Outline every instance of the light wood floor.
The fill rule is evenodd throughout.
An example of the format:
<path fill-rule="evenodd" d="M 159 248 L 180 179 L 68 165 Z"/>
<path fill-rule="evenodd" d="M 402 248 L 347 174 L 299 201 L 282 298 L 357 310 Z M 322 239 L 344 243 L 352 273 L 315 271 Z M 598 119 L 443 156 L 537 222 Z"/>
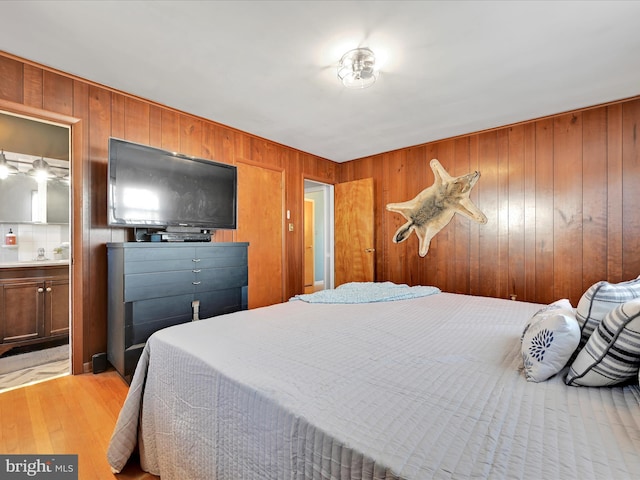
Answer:
<path fill-rule="evenodd" d="M 62 377 L 26 387 L 0 393 L 0 452 L 4 454 L 78 454 L 78 468 L 79 478 L 85 480 L 150 480 L 160 478 L 141 471 L 136 460 L 130 461 L 123 473 L 116 475 L 112 474 L 106 459 L 106 451 L 119 412 L 128 391 L 128 386 L 116 372 L 112 370 L 102 373 Z"/>

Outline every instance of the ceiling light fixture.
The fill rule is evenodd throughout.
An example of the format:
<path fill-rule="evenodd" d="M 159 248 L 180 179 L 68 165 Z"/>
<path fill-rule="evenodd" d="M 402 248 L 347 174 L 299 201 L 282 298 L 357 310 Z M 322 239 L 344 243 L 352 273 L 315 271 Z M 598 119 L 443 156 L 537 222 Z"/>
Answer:
<path fill-rule="evenodd" d="M 6 179 L 10 175 L 16 174 L 20 171 L 15 166 L 8 164 L 6 157 L 3 150 L 0 150 L 0 179 Z"/>
<path fill-rule="evenodd" d="M 356 89 L 361 89 L 369 87 L 375 83 L 378 75 L 378 71 L 375 66 L 375 54 L 368 48 L 359 48 L 350 51 L 344 54 L 339 62 L 337 75 L 345 87 Z"/>

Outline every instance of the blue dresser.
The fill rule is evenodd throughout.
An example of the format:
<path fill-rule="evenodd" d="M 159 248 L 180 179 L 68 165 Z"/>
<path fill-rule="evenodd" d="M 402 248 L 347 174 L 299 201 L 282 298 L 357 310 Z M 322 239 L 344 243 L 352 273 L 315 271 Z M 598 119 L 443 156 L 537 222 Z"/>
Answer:
<path fill-rule="evenodd" d="M 159 329 L 191 321 L 247 309 L 248 289 L 248 243 L 186 242 L 130 242 L 130 243 L 107 243 L 108 267 L 108 336 L 107 359 L 126 380 L 130 380 L 148 337 Z"/>

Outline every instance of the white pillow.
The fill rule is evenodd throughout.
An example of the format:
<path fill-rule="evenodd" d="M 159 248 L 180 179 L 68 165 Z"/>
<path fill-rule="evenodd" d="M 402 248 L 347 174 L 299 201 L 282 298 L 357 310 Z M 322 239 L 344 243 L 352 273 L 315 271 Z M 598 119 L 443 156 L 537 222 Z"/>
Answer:
<path fill-rule="evenodd" d="M 580 342 L 580 328 L 572 308 L 563 308 L 557 305 L 553 308 L 543 309 L 532 317 L 522 339 L 521 351 L 526 379 L 532 382 L 541 382 L 546 380 L 561 371 L 570 359 Z"/>
<path fill-rule="evenodd" d="M 598 282 L 590 287 L 583 295 L 578 304 L 576 318 L 581 327 L 582 333 L 579 349 L 582 349 L 604 317 L 618 306 L 636 298 L 640 297 L 640 276 L 636 279 L 615 284 L 604 281 Z"/>
<path fill-rule="evenodd" d="M 537 322 L 543 319 L 547 316 L 556 313 L 562 313 L 562 311 L 567 311 L 571 314 L 575 316 L 573 307 L 568 299 L 560 299 L 542 308 L 535 313 L 528 321 L 525 325 L 523 332 L 521 336 L 521 342 L 522 342 L 527 331 L 533 323 Z"/>
<path fill-rule="evenodd" d="M 607 314 L 590 337 L 587 343 L 572 363 L 565 381 L 566 385 L 581 386 L 607 386 L 625 382 L 638 377 L 640 362 L 640 297 L 619 306 Z"/>

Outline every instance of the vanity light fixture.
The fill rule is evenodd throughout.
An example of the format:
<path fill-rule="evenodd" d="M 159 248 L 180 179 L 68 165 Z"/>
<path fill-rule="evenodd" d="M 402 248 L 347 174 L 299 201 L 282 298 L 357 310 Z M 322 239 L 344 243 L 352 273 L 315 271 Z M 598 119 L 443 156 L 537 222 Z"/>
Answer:
<path fill-rule="evenodd" d="M 69 185 L 70 183 L 70 177 L 68 169 L 63 168 L 59 167 L 56 167 L 57 169 L 58 170 L 53 172 L 53 180 L 61 183 L 65 185 Z"/>
<path fill-rule="evenodd" d="M 50 170 L 49 164 L 42 158 L 34 160 L 32 166 L 33 168 L 28 171 L 28 174 L 35 177 L 37 181 L 45 181 L 49 178 L 54 178 L 55 176 Z"/>
<path fill-rule="evenodd" d="M 9 164 L 7 160 L 3 150 L 0 150 L 0 179 L 6 179 L 10 175 L 17 174 L 19 169 L 14 166 Z"/>
<path fill-rule="evenodd" d="M 360 89 L 367 88 L 374 84 L 379 73 L 375 65 L 375 54 L 368 48 L 358 48 L 349 51 L 343 55 L 339 63 L 337 73 L 338 77 L 346 88 Z"/>

